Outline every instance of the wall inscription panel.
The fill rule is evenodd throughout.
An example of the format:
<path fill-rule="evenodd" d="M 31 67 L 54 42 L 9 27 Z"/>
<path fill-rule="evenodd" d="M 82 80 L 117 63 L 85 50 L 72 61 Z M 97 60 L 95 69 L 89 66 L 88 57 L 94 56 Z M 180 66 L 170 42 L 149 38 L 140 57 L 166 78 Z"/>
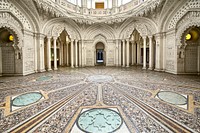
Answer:
<path fill-rule="evenodd" d="M 175 37 L 172 35 L 168 35 L 166 39 L 166 69 L 171 71 L 175 69 L 175 65 L 174 61 L 175 57 Z"/>
<path fill-rule="evenodd" d="M 2 47 L 2 67 L 3 73 L 8 74 L 14 74 L 15 72 L 14 68 L 16 67 L 14 66 L 15 64 L 15 60 L 14 57 L 15 59 L 14 51 L 13 47 Z"/>
<path fill-rule="evenodd" d="M 185 72 L 197 72 L 197 46 L 188 46 L 186 47 L 185 58 Z"/>

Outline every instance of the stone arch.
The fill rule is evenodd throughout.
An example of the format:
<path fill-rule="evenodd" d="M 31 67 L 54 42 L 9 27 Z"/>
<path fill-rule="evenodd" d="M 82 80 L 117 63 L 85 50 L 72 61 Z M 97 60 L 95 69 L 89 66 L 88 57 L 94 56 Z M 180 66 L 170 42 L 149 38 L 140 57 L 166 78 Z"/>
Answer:
<path fill-rule="evenodd" d="M 103 64 L 106 65 L 107 55 L 106 57 L 107 48 L 107 44 L 106 37 L 101 34 L 100 34 L 96 36 L 95 35 L 93 43 L 92 48 L 94 52 L 95 57 L 93 58 L 95 58 L 94 65 L 96 65 L 97 61 L 96 63 L 97 59 L 96 61 L 96 55 L 97 54 L 96 51 L 97 53 L 96 49 L 97 51 L 96 46 L 98 43 L 102 43 L 104 46 L 103 57 L 104 57 L 103 61 L 104 60 Z"/>
<path fill-rule="evenodd" d="M 18 31 L 13 26 L 6 24 L 0 24 L 0 29 L 2 29 L 1 32 L 6 32 L 7 35 L 12 34 L 14 36 L 14 40 L 10 42 L 9 41 L 5 41 L 1 42 L 0 46 L 1 51 L 0 54 L 0 68 L 3 68 L 0 71 L 0 75 L 7 75 L 22 74 L 22 45 L 19 45 L 21 38 L 18 34 L 22 34 Z"/>
<path fill-rule="evenodd" d="M 94 39 L 92 47 L 95 51 L 95 47 L 98 42 L 102 42 L 104 45 L 105 52 L 107 49 L 107 47 L 106 43 L 107 45 L 106 37 L 104 36 L 105 35 L 99 34 L 95 36 Z"/>
<path fill-rule="evenodd" d="M 42 30 L 42 33 L 46 34 L 44 35 L 52 36 L 56 36 L 56 37 L 60 35 L 60 33 L 64 30 L 66 30 L 70 37 L 71 38 L 75 39 L 79 39 L 80 41 L 81 37 L 79 28 L 74 22 L 73 23 L 70 19 L 69 22 L 66 21 L 62 19 L 57 18 L 59 19 L 54 19 L 47 22 L 44 26 Z"/>
<path fill-rule="evenodd" d="M 102 24 L 97 24 L 99 25 L 93 25 L 86 29 L 85 34 L 86 35 L 82 38 L 89 40 L 94 38 L 100 34 L 104 36 L 105 38 L 106 36 L 106 39 L 114 40 L 115 38 L 114 31 L 110 26 Z"/>
<path fill-rule="evenodd" d="M 191 2 L 191 0 L 186 2 L 184 1 L 182 1 L 181 6 L 178 10 L 174 11 L 174 14 L 173 14 L 169 16 L 173 16 L 169 18 L 169 19 L 163 26 L 164 29 L 167 30 L 175 29 L 176 28 L 178 23 L 181 19 L 182 18 L 183 18 L 185 14 L 187 14 L 188 11 L 192 9 L 195 9 L 200 8 L 200 4 L 199 0 L 192 0 Z"/>
<path fill-rule="evenodd" d="M 180 25 L 176 33 L 176 39 L 177 51 L 178 60 L 181 60 L 179 61 L 178 62 L 178 71 L 181 73 L 199 73 L 200 68 L 197 67 L 197 64 L 195 65 L 197 59 L 196 59 L 198 52 L 195 50 L 198 50 L 198 46 L 194 46 L 197 45 L 199 41 L 196 43 L 190 43 L 193 45 L 188 45 L 185 40 L 185 37 L 188 32 L 191 29 L 195 27 L 200 27 L 200 18 L 198 18 L 198 20 L 191 21 L 191 19 L 187 19 L 184 23 L 180 23 Z M 198 30 L 198 33 L 200 33 L 200 30 Z M 192 52 L 192 54 L 189 53 Z M 192 56 L 193 55 L 195 56 Z"/>
<path fill-rule="evenodd" d="M 5 1 L 1 1 L 0 4 L 1 2 L 0 7 L 0 9 L 8 10 L 7 14 L 8 13 L 9 13 L 13 15 L 14 17 L 15 15 L 15 19 L 19 21 L 22 25 L 23 26 L 22 29 L 25 29 L 31 31 L 35 30 L 35 25 L 30 21 L 31 19 L 31 17 L 28 18 L 26 13 L 24 11 L 23 12 L 21 7 L 17 5 L 15 1 L 3 0 Z M 5 11 L 4 13 L 6 13 Z"/>
<path fill-rule="evenodd" d="M 191 27 L 196 27 L 194 26 L 199 27 L 200 27 L 200 16 L 198 21 L 190 22 L 192 21 L 188 19 L 187 22 L 185 22 L 182 26 L 178 28 L 178 30 L 176 34 L 177 45 L 180 49 L 185 48 L 185 46 L 182 40 L 184 32 Z"/>
<path fill-rule="evenodd" d="M 54 25 L 52 29 L 52 33 L 51 31 L 53 37 L 54 36 L 58 36 L 63 32 L 61 31 L 66 30 L 69 35 L 69 37 L 75 39 L 79 39 L 80 41 L 80 35 L 79 37 L 78 33 L 74 32 L 74 30 L 72 30 L 72 28 L 67 25 L 63 24 L 61 25 Z"/>
<path fill-rule="evenodd" d="M 0 28 L 5 28 L 6 29 L 13 34 L 15 39 L 14 42 L 16 45 L 12 46 L 15 48 L 13 49 L 17 49 L 20 50 L 23 46 L 23 41 L 22 43 L 23 36 L 22 31 L 21 33 L 20 29 L 16 28 L 13 24 L 0 23 Z"/>
<path fill-rule="evenodd" d="M 158 29 L 155 23 L 151 20 L 144 18 L 134 18 L 134 19 L 127 21 L 122 25 L 120 29 L 121 29 L 120 33 L 119 34 L 119 38 L 122 39 L 130 38 L 131 35 L 134 29 L 135 29 L 139 32 L 141 36 L 148 36 L 146 35 L 152 36 L 152 35 L 157 33 L 158 31 Z"/>

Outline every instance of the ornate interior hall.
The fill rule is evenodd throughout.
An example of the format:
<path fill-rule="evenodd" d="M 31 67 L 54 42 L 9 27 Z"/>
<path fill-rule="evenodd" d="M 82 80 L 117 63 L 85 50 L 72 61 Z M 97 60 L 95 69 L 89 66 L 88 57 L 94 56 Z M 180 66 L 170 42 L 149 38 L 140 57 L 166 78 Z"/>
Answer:
<path fill-rule="evenodd" d="M 0 132 L 5 133 L 21 133 L 26 132 L 33 133 L 175 133 L 200 133 L 200 127 L 200 7 L 200 0 L 0 0 Z"/>

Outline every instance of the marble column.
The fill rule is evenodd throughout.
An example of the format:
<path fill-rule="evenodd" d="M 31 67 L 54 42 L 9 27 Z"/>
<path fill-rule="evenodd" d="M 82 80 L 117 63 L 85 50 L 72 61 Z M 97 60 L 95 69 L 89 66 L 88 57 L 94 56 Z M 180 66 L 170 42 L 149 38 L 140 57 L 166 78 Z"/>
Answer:
<path fill-rule="evenodd" d="M 78 46 L 79 50 L 79 67 L 82 67 L 82 41 L 80 40 L 78 44 L 79 48 Z"/>
<path fill-rule="evenodd" d="M 73 47 L 74 43 L 74 41 L 75 40 L 71 39 L 71 67 L 74 68 L 74 47 L 73 49 L 74 45 Z"/>
<path fill-rule="evenodd" d="M 65 65 L 67 64 L 66 61 L 67 63 L 66 59 L 67 61 L 66 57 L 67 59 L 66 48 L 66 43 L 63 43 L 63 65 Z"/>
<path fill-rule="evenodd" d="M 119 66 L 121 66 L 121 58 L 122 60 L 121 55 L 121 50 L 122 52 L 121 45 L 121 40 L 119 40 L 118 43 L 119 49 L 118 47 L 119 60 Z"/>
<path fill-rule="evenodd" d="M 38 49 L 39 53 L 38 56 L 39 54 L 38 58 L 39 60 L 38 67 L 39 65 L 38 70 L 40 72 L 44 72 L 45 71 L 45 67 L 44 63 L 45 65 L 44 60 L 44 40 L 45 36 L 41 34 L 39 34 L 39 45 Z"/>
<path fill-rule="evenodd" d="M 118 66 L 119 64 L 118 60 L 119 61 L 118 57 L 119 53 L 119 52 L 118 48 L 119 50 L 118 44 L 119 46 L 119 42 L 118 41 L 120 40 L 116 39 L 115 50 L 115 65 Z"/>
<path fill-rule="evenodd" d="M 117 6 L 117 1 L 119 0 L 112 0 L 112 8 L 116 8 Z"/>
<path fill-rule="evenodd" d="M 61 41 L 59 44 L 59 64 L 61 67 L 62 63 L 62 45 L 61 47 L 62 43 Z"/>
<path fill-rule="evenodd" d="M 140 42 L 138 40 L 137 45 L 137 65 L 139 65 L 141 63 L 140 58 L 141 58 L 140 51 L 141 50 L 140 46 Z"/>
<path fill-rule="evenodd" d="M 134 40 L 132 43 L 132 65 L 135 65 L 136 63 L 136 44 Z"/>
<path fill-rule="evenodd" d="M 75 40 L 75 67 L 78 67 L 78 42 L 79 41 Z"/>
<path fill-rule="evenodd" d="M 127 56 L 126 54 L 127 58 L 127 62 L 126 60 L 127 64 L 126 67 L 129 67 L 130 59 L 129 60 L 130 56 L 129 54 L 130 52 L 129 46 L 130 48 L 129 43 L 129 39 L 126 39 L 127 44 L 126 42 L 127 47 L 126 45 L 126 50 Z"/>
<path fill-rule="evenodd" d="M 53 41 L 54 51 L 54 70 L 57 70 L 57 44 L 56 46 L 57 37 L 53 37 Z"/>
<path fill-rule="evenodd" d="M 66 42 L 66 63 L 68 67 L 69 65 L 69 42 Z"/>
<path fill-rule="evenodd" d="M 134 65 L 134 53 L 135 55 L 134 50 L 134 41 L 132 41 L 131 44 L 131 57 L 132 61 L 131 59 L 131 65 Z"/>
<path fill-rule="evenodd" d="M 152 36 L 149 36 L 149 70 L 153 70 L 154 68 L 153 63 L 154 65 L 154 49 L 152 41 Z"/>
<path fill-rule="evenodd" d="M 85 62 L 86 58 L 86 52 L 84 46 L 84 40 L 81 41 L 82 57 L 82 67 L 84 67 L 86 63 L 86 60 Z"/>
<path fill-rule="evenodd" d="M 146 37 L 147 36 L 143 37 L 143 69 L 146 69 L 146 44 L 147 46 L 146 41 Z"/>
<path fill-rule="evenodd" d="M 81 4 L 82 8 L 87 8 L 87 0 L 81 0 Z"/>
<path fill-rule="evenodd" d="M 122 40 L 123 50 L 123 67 L 125 67 L 125 40 Z"/>
<path fill-rule="evenodd" d="M 64 47 L 64 43 L 62 42 L 60 46 L 61 57 L 60 60 L 61 58 L 61 63 L 60 63 L 63 67 L 64 63 L 64 57 L 63 59 L 64 55 L 63 48 Z"/>
<path fill-rule="evenodd" d="M 0 47 L 0 76 L 2 76 L 2 66 L 3 68 L 2 64 L 3 66 L 2 61 L 2 47 Z"/>
<path fill-rule="evenodd" d="M 197 60 L 198 58 L 197 64 L 198 62 L 198 68 L 197 72 L 198 70 L 198 75 L 200 75 L 200 46 L 198 45 L 197 49 L 198 47 L 198 52 L 197 50 L 198 54 L 197 56 L 198 56 Z"/>
<path fill-rule="evenodd" d="M 47 69 L 48 71 L 52 70 L 51 67 L 51 37 L 47 37 Z"/>

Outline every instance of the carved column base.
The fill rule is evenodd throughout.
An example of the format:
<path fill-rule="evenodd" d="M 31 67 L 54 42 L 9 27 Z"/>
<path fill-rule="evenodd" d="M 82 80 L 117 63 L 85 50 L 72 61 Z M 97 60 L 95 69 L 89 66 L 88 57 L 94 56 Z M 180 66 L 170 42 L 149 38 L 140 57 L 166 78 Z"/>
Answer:
<path fill-rule="evenodd" d="M 144 70 L 146 70 L 146 67 L 141 68 Z"/>
<path fill-rule="evenodd" d="M 154 71 L 160 71 L 160 72 L 164 70 L 157 68 L 155 68 Z"/>
<path fill-rule="evenodd" d="M 52 69 L 50 68 L 48 68 L 47 71 L 52 71 Z"/>
<path fill-rule="evenodd" d="M 44 69 L 40 69 L 42 70 L 38 70 L 38 72 L 45 72 L 47 70 Z"/>
<path fill-rule="evenodd" d="M 149 67 L 148 70 L 154 70 L 154 68 L 153 67 Z"/>

